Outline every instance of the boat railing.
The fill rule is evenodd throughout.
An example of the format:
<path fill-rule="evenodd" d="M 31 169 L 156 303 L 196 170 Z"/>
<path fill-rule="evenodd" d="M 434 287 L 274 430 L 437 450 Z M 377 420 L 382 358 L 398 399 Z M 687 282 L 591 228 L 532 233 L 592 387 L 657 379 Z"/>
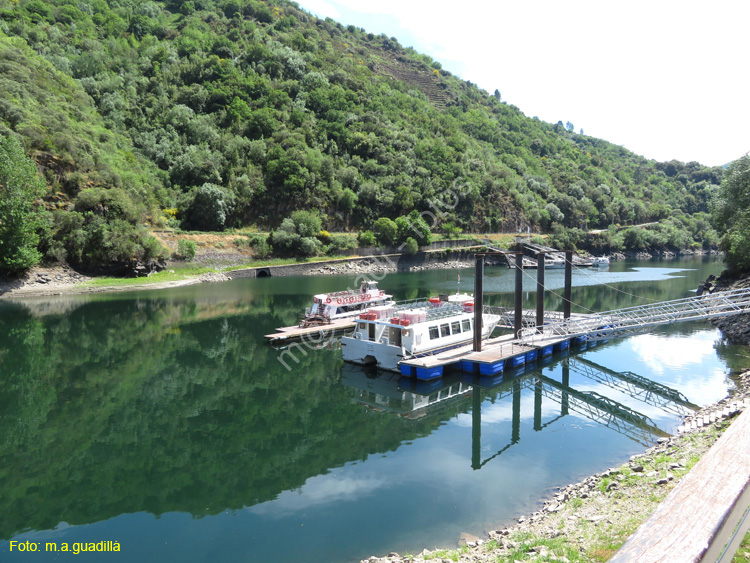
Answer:
<path fill-rule="evenodd" d="M 439 307 L 433 307 L 432 309 L 428 309 L 426 320 L 431 321 L 454 316 L 465 312 L 461 305 L 450 305 L 444 304 Z"/>
<path fill-rule="evenodd" d="M 426 308 L 432 306 L 426 299 L 422 298 L 408 300 L 400 301 L 396 302 L 394 306 L 394 310 L 397 311 L 408 309 L 422 308 Z"/>

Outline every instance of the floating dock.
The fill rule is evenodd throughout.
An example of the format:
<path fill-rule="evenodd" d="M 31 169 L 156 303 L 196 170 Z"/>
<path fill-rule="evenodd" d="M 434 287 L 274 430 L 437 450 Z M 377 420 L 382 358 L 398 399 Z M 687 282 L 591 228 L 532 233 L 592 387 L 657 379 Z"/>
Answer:
<path fill-rule="evenodd" d="M 553 337 L 531 343 L 523 342 L 509 335 L 484 340 L 481 351 L 474 351 L 471 344 L 429 356 L 410 358 L 399 363 L 401 375 L 422 380 L 429 380 L 441 377 L 446 367 L 468 373 L 478 374 L 484 376 L 492 376 L 551 355 L 556 351 L 568 350 L 574 344 L 582 345 L 586 344 L 585 340 L 574 337 Z"/>

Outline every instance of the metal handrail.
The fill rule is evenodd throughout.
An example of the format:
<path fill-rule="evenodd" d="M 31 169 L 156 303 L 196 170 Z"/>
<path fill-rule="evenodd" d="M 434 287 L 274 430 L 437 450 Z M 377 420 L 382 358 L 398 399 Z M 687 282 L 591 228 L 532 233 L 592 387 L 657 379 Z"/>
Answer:
<path fill-rule="evenodd" d="M 694 320 L 701 320 L 750 312 L 750 288 L 741 289 L 631 307 L 591 315 L 583 319 L 570 319 L 559 322 L 548 323 L 541 327 L 521 331 L 520 339 L 532 339 L 544 333 L 571 336 L 581 336 L 590 341 L 644 333 L 656 326 Z"/>

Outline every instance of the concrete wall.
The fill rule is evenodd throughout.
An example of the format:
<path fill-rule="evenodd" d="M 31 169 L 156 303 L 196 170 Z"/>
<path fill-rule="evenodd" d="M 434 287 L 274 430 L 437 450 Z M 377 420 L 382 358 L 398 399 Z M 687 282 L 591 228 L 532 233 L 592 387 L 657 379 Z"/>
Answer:
<path fill-rule="evenodd" d="M 266 277 L 312 275 L 344 273 L 351 262 L 362 268 L 372 267 L 380 270 L 385 269 L 392 271 L 408 271 L 416 268 L 427 269 L 448 262 L 464 262 L 473 265 L 475 259 L 474 250 L 463 249 L 459 250 L 446 250 L 438 252 L 419 252 L 414 255 L 391 254 L 379 255 L 357 258 L 348 258 L 296 264 L 243 269 L 227 272 L 226 275 L 232 279 Z"/>

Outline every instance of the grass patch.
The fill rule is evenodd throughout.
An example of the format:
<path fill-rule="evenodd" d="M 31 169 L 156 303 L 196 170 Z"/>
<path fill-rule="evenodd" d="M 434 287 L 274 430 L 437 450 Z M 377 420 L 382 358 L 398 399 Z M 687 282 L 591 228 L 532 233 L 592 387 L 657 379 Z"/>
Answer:
<path fill-rule="evenodd" d="M 205 267 L 200 267 L 189 264 L 183 267 L 169 269 L 154 273 L 147 277 L 130 278 L 110 277 L 100 277 L 86 282 L 82 285 L 90 287 L 123 287 L 147 284 L 154 284 L 175 281 L 180 281 L 214 271 L 213 269 Z"/>
<path fill-rule="evenodd" d="M 737 552 L 733 558 L 731 563 L 750 563 L 750 531 L 745 536 Z"/>
<path fill-rule="evenodd" d="M 532 557 L 542 561 L 554 561 L 564 556 L 569 562 L 581 562 L 586 561 L 580 551 L 566 540 L 562 538 L 554 538 L 550 539 L 540 538 L 525 532 L 524 534 L 514 535 L 513 540 L 522 542 L 517 547 L 507 554 L 504 560 L 511 561 L 516 561 L 527 560 Z"/>
<path fill-rule="evenodd" d="M 459 561 L 459 554 L 455 551 L 442 550 L 438 550 L 424 556 L 424 560 L 443 560 L 447 559 L 453 561 Z"/>

